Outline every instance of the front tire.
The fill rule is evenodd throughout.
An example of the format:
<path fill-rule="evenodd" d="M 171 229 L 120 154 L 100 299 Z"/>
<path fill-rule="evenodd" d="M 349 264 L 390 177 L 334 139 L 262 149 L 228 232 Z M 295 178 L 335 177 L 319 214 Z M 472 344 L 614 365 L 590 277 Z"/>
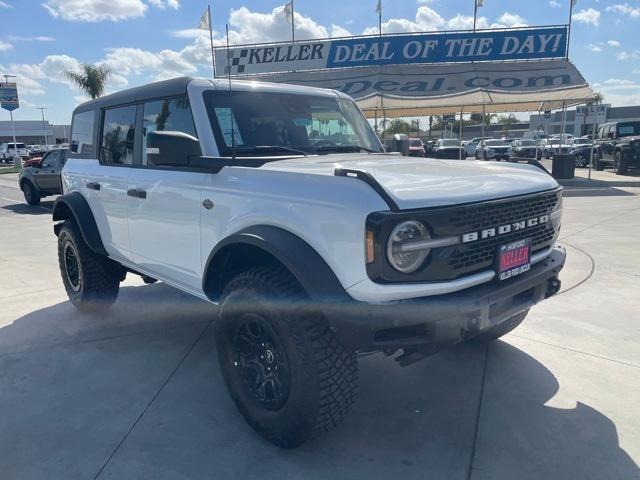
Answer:
<path fill-rule="evenodd" d="M 528 310 L 518 313 L 499 324 L 487 330 L 472 338 L 469 342 L 476 344 L 485 344 L 501 337 L 512 331 L 522 323 L 530 310 Z"/>
<path fill-rule="evenodd" d="M 60 270 L 64 286 L 71 303 L 82 312 L 89 313 L 104 311 L 110 307 L 116 300 L 119 290 L 119 284 L 124 276 L 124 271 L 120 265 L 107 258 L 93 252 L 84 241 L 76 225 L 67 220 L 60 230 L 58 238 L 58 257 Z"/>
<path fill-rule="evenodd" d="M 32 206 L 36 206 L 40 204 L 41 197 L 38 192 L 34 185 L 29 181 L 25 181 L 22 185 L 22 189 L 25 199 L 28 204 Z"/>
<path fill-rule="evenodd" d="M 285 448 L 294 448 L 341 423 L 352 405 L 357 381 L 357 363 L 355 353 L 339 343 L 324 317 L 310 306 L 309 300 L 295 280 L 283 268 L 262 268 L 238 274 L 225 287 L 220 305 L 219 319 L 216 323 L 216 339 L 219 362 L 226 386 L 240 413 L 256 432 L 276 445 Z"/>
<path fill-rule="evenodd" d="M 585 156 L 581 154 L 577 154 L 575 157 L 575 167 L 578 168 L 584 168 L 588 166 L 588 162 Z"/>
<path fill-rule="evenodd" d="M 614 158 L 614 166 L 616 174 L 621 175 L 625 175 L 628 171 L 628 165 L 624 156 L 621 151 L 616 151 Z"/>

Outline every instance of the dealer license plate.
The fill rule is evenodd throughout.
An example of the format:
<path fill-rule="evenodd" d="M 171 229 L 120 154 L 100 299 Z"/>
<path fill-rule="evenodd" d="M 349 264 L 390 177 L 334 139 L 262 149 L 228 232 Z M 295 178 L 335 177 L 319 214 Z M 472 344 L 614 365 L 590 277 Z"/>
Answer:
<path fill-rule="evenodd" d="M 522 239 L 503 245 L 498 248 L 498 272 L 500 280 L 505 280 L 530 270 L 531 252 L 531 239 Z"/>

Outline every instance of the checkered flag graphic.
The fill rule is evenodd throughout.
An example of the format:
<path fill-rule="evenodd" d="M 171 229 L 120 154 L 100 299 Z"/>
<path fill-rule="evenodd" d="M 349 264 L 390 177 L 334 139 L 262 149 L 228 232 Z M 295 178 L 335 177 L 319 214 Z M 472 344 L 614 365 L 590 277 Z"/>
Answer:
<path fill-rule="evenodd" d="M 225 75 L 231 74 L 231 75 L 244 73 L 248 60 L 248 56 L 249 52 L 248 49 L 241 49 L 229 51 L 228 56 L 229 61 L 225 67 Z M 231 69 L 229 71 L 229 64 Z"/>

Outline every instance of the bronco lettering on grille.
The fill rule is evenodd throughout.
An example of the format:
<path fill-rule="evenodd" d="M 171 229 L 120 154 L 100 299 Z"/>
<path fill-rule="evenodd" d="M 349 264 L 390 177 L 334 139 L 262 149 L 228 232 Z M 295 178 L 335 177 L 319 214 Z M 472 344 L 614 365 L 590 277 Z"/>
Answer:
<path fill-rule="evenodd" d="M 523 230 L 542 224 L 549 222 L 549 215 L 543 215 L 524 220 L 481 230 L 480 231 L 470 232 L 462 234 L 462 243 L 469 243 L 488 238 L 506 234 L 517 231 Z"/>

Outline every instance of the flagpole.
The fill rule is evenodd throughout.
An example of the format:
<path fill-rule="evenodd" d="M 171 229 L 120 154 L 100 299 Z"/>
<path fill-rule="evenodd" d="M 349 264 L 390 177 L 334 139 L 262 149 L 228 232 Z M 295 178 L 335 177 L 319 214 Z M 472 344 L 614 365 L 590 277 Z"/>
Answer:
<path fill-rule="evenodd" d="M 382 34 L 382 1 L 380 0 L 379 3 L 378 15 L 379 17 L 379 35 L 381 38 Z"/>
<path fill-rule="evenodd" d="M 213 47 L 212 21 L 211 12 L 211 7 L 212 6 L 208 5 L 208 21 L 209 25 L 210 41 L 210 45 L 212 58 L 212 62 L 213 78 L 217 77 L 216 76 L 215 61 L 215 57 Z"/>
<path fill-rule="evenodd" d="M 295 19 L 294 4 L 294 0 L 290 0 L 291 10 L 291 21 L 292 39 L 292 43 L 295 43 Z"/>
<path fill-rule="evenodd" d="M 566 59 L 570 58 L 569 57 L 570 40 L 571 36 L 572 18 L 572 14 L 574 5 L 576 2 L 576 0 L 569 0 L 570 4 L 569 21 L 567 39 Z"/>
<path fill-rule="evenodd" d="M 474 14 L 473 29 L 474 33 L 476 31 L 477 13 L 478 4 L 477 0 L 474 0 Z"/>

